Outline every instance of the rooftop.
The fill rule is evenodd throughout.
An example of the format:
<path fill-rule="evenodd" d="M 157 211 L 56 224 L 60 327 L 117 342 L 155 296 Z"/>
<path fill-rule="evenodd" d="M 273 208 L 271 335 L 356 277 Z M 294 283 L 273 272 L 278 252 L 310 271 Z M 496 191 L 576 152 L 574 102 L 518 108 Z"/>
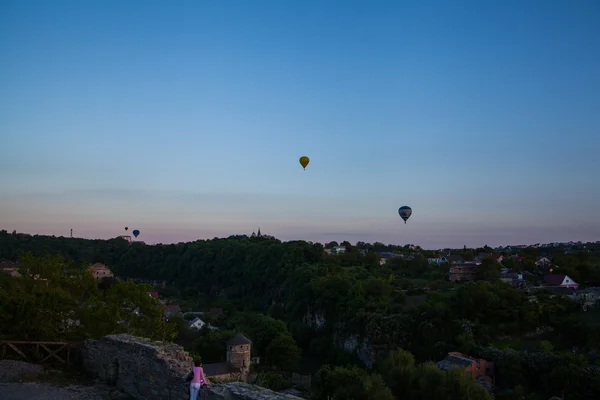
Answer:
<path fill-rule="evenodd" d="M 246 337 L 240 333 L 237 333 L 237 334 L 228 341 L 227 340 L 227 345 L 237 345 L 252 344 L 252 342 Z"/>
<path fill-rule="evenodd" d="M 474 360 L 465 356 L 454 354 L 450 354 L 443 360 L 435 364 L 441 369 L 444 370 L 448 370 L 456 367 L 465 368 L 471 365 L 474 361 Z"/>

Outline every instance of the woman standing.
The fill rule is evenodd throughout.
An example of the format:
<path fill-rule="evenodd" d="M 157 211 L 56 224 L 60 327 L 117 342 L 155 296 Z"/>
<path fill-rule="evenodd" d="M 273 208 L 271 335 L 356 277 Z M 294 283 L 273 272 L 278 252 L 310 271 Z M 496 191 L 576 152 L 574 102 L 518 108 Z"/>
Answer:
<path fill-rule="evenodd" d="M 190 382 L 190 400 L 197 400 L 200 390 L 203 385 L 211 386 L 209 381 L 206 378 L 203 371 L 202 364 L 201 360 L 195 360 L 193 369 L 190 372 L 185 380 Z"/>

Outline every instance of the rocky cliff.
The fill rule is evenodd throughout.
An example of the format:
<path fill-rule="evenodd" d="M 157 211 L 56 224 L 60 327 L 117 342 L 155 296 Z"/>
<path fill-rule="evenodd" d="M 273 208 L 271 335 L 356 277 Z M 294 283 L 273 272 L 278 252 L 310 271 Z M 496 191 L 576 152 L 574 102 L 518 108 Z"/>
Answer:
<path fill-rule="evenodd" d="M 85 370 L 104 381 L 115 386 L 132 397 L 142 400 L 187 400 L 189 396 L 188 385 L 185 381 L 185 377 L 190 371 L 192 364 L 192 360 L 188 353 L 180 346 L 171 343 L 161 342 L 155 342 L 145 339 L 124 334 L 107 336 L 97 340 L 87 340 L 84 344 L 82 352 L 82 359 Z M 279 393 L 257 386 L 239 382 L 215 385 L 212 389 L 208 389 L 206 398 L 211 399 L 236 400 L 264 400 L 301 399 L 300 397 Z"/>

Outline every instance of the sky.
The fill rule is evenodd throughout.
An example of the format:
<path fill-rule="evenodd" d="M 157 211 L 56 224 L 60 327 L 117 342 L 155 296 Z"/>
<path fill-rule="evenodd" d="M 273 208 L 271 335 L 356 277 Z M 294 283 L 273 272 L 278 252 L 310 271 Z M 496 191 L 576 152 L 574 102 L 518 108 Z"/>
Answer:
<path fill-rule="evenodd" d="M 110 238 L 138 228 L 145 243 L 168 243 L 250 233 L 258 228 L 283 240 L 411 243 L 430 248 L 600 240 L 600 3 L 596 0 L 411 1 L 291 0 L 67 1 L 1 0 L 0 11 L 0 229 L 63 236 Z M 399 206 L 410 205 L 414 213 L 405 225 L 398 216 Z M 304 171 L 297 160 L 304 155 L 311 157 L 310 165 Z"/>

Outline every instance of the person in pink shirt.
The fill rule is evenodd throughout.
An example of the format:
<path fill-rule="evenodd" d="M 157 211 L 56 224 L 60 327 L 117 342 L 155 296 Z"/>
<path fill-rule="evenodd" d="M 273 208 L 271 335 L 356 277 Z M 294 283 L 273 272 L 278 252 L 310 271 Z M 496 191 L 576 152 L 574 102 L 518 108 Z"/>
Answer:
<path fill-rule="evenodd" d="M 211 386 L 210 382 L 206 379 L 202 366 L 202 362 L 199 360 L 195 360 L 193 368 L 185 379 L 190 382 L 190 400 L 197 400 L 200 390 L 203 385 Z"/>

